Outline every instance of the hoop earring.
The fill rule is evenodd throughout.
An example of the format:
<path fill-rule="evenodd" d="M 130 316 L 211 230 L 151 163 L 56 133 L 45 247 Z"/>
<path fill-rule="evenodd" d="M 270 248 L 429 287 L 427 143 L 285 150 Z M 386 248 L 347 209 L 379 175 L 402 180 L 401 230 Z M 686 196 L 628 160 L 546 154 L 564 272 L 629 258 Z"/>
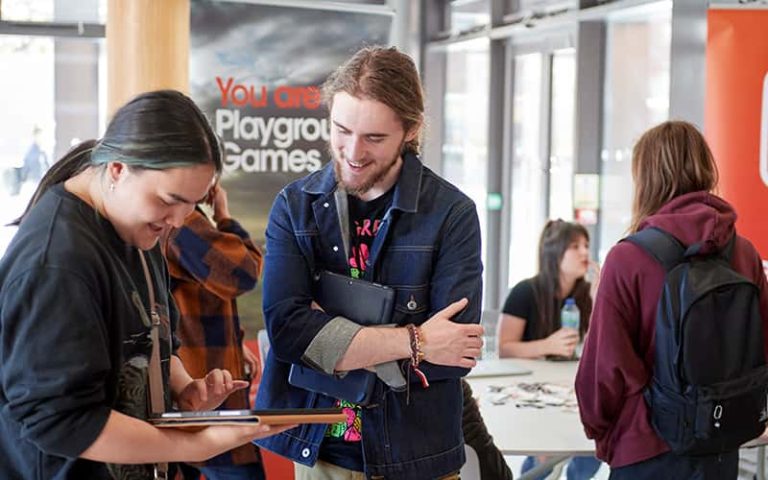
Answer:
<path fill-rule="evenodd" d="M 114 183 L 110 183 L 109 190 L 110 192 L 114 192 L 115 190 L 115 185 Z"/>

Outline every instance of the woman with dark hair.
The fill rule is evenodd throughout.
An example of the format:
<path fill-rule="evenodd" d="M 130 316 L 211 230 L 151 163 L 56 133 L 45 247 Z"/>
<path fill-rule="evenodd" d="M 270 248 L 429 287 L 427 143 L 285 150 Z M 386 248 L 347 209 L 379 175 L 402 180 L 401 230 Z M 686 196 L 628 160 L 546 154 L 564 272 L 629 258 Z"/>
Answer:
<path fill-rule="evenodd" d="M 499 330 L 499 351 L 501 357 L 539 358 L 550 356 L 572 357 L 581 336 L 586 333 L 590 314 L 592 309 L 591 284 L 584 279 L 590 266 L 589 251 L 589 235 L 586 229 L 581 225 L 560 220 L 551 220 L 544 226 L 539 243 L 539 271 L 536 276 L 519 282 L 510 292 L 503 307 Z M 580 331 L 560 327 L 560 313 L 566 298 L 573 298 L 580 312 Z"/>
<path fill-rule="evenodd" d="M 649 422 L 650 410 L 644 399 L 644 392 L 654 373 L 656 312 L 665 278 L 664 268 L 639 246 L 628 241 L 613 246 L 606 259 L 591 321 L 590 334 L 585 346 L 575 383 L 581 418 L 588 436 L 596 441 L 597 456 L 611 465 L 611 479 L 655 479 L 659 478 L 736 479 L 738 474 L 738 449 L 710 455 L 687 456 L 674 454 Z M 635 189 L 630 234 L 654 227 L 674 236 L 684 248 L 699 244 L 698 254 L 720 253 L 734 238 L 730 258 L 731 268 L 756 285 L 759 291 L 759 307 L 764 331 L 768 331 L 768 287 L 759 254 L 749 240 L 735 233 L 736 212 L 726 201 L 713 194 L 718 182 L 717 167 L 705 139 L 693 125 L 679 121 L 668 121 L 648 130 L 634 146 L 632 160 L 632 172 Z"/>
<path fill-rule="evenodd" d="M 159 91 L 139 95 L 115 113 L 103 138 L 77 145 L 47 172 L 20 220 L 18 230 L 0 264 L 0 456 L 1 478 L 55 478 L 59 479 L 154 478 L 150 462 L 200 461 L 275 431 L 263 426 L 212 427 L 196 432 L 155 428 L 143 420 L 149 416 L 148 395 L 152 397 L 152 411 L 163 410 L 174 402 L 183 410 L 207 410 L 219 405 L 231 392 L 248 386 L 223 370 L 210 371 L 204 378 L 191 379 L 175 354 L 178 344 L 172 332 L 178 315 L 169 293 L 168 274 L 157 244 L 160 236 L 171 226 L 177 227 L 207 193 L 222 168 L 220 145 L 205 117 L 189 98 L 176 91 Z"/>
<path fill-rule="evenodd" d="M 519 282 L 510 292 L 503 307 L 499 328 L 499 351 L 501 357 L 536 358 L 555 357 L 572 358 L 580 340 L 586 333 L 592 308 L 592 294 L 595 288 L 585 278 L 591 264 L 589 254 L 589 234 L 582 225 L 561 220 L 549 220 L 541 233 L 538 253 L 539 271 L 536 276 Z M 600 462 L 593 457 L 573 457 L 566 470 L 568 480 L 579 480 L 591 478 L 600 467 Z M 580 313 L 579 330 L 561 327 L 560 318 L 561 310 L 567 298 L 573 298 Z M 543 459 L 527 457 L 522 466 L 523 472 L 533 468 Z M 538 478 L 546 478 L 548 472 Z"/>

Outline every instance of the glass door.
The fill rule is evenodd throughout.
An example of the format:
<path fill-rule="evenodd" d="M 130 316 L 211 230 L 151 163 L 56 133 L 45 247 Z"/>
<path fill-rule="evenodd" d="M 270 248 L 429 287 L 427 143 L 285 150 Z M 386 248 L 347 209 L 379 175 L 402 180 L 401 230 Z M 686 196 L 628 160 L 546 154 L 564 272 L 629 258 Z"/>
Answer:
<path fill-rule="evenodd" d="M 521 280 L 535 275 L 538 270 L 538 242 L 541 230 L 548 218 L 573 219 L 574 130 L 576 60 L 574 47 L 525 52 L 513 57 L 511 168 L 511 190 L 506 197 L 511 199 L 508 285 L 512 286 Z"/>
<path fill-rule="evenodd" d="M 514 59 L 514 81 L 512 102 L 513 106 L 511 188 L 511 206 L 509 260 L 509 285 L 512 286 L 519 281 L 534 274 L 537 266 L 537 250 L 538 236 L 546 217 L 546 175 L 547 163 L 542 147 L 542 107 L 544 95 L 543 68 L 545 55 L 539 52 L 517 55 Z"/>

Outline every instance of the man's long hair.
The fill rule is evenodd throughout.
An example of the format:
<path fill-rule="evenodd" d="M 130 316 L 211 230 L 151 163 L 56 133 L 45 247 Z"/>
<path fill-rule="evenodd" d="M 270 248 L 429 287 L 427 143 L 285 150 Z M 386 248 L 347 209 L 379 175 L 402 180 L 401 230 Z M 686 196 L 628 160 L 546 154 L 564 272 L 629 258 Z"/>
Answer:
<path fill-rule="evenodd" d="M 382 103 L 393 110 L 401 122 L 406 134 L 416 129 L 418 133 L 413 140 L 405 143 L 403 150 L 419 154 L 424 120 L 424 96 L 420 79 L 413 60 L 407 55 L 399 51 L 394 47 L 370 46 L 362 49 L 330 75 L 322 87 L 322 97 L 330 113 L 333 103 L 333 98 L 337 93 L 344 92 L 356 98 L 374 100 Z"/>

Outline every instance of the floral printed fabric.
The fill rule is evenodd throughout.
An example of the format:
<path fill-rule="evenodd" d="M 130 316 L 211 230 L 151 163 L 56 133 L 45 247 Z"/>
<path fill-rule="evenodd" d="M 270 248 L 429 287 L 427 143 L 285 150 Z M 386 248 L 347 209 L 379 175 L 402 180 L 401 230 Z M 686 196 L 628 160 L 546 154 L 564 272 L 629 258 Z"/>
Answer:
<path fill-rule="evenodd" d="M 341 408 L 347 417 L 346 421 L 330 425 L 326 433 L 326 437 L 341 438 L 348 442 L 359 442 L 361 439 L 361 421 L 360 412 L 361 408 L 359 406 L 344 400 L 337 400 L 336 407 Z"/>

